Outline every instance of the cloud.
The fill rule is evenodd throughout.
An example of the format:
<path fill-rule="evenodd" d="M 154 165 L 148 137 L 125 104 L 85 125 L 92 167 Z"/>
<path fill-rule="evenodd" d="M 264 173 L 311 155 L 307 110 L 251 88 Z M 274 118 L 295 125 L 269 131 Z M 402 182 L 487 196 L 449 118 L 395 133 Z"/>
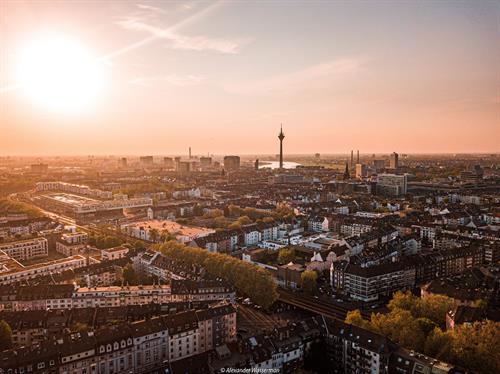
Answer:
<path fill-rule="evenodd" d="M 156 82 L 164 82 L 173 86 L 182 87 L 191 86 L 196 85 L 202 83 L 205 79 L 205 77 L 197 75 L 185 75 L 171 74 L 169 75 L 164 75 L 145 77 L 137 77 L 130 80 L 129 79 L 129 83 L 132 84 L 146 87 L 151 85 Z"/>
<path fill-rule="evenodd" d="M 118 25 L 123 28 L 129 30 L 145 32 L 149 34 L 152 37 L 165 40 L 169 42 L 168 46 L 174 49 L 196 51 L 213 51 L 225 54 L 234 54 L 238 53 L 242 45 L 248 43 L 250 40 L 233 40 L 214 38 L 200 35 L 196 36 L 188 36 L 172 31 L 172 29 L 166 29 L 154 26 L 136 18 L 128 18 L 117 22 Z"/>
<path fill-rule="evenodd" d="M 142 10 L 151 12 L 165 14 L 166 12 L 164 9 L 157 7 L 149 5 L 141 4 L 136 4 L 136 7 Z"/>
<path fill-rule="evenodd" d="M 310 66 L 300 70 L 288 73 L 280 74 L 267 78 L 235 85 L 229 85 L 224 88 L 231 93 L 240 93 L 245 94 L 260 93 L 283 92 L 288 93 L 297 91 L 301 89 L 323 83 L 325 80 L 330 79 L 340 78 L 359 71 L 363 64 L 361 60 L 354 58 L 343 58 L 326 62 Z"/>

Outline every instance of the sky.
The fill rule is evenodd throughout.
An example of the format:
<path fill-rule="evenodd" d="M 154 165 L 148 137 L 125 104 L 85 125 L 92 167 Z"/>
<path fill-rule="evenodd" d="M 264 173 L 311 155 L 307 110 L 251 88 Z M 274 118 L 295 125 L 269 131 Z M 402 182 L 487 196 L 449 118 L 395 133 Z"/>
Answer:
<path fill-rule="evenodd" d="M 275 154 L 279 151 L 278 135 L 281 122 L 285 134 L 284 153 L 346 153 L 353 149 L 366 153 L 392 152 L 411 153 L 500 152 L 500 1 L 240 1 L 85 1 L 79 2 L 0 0 L 0 155 L 186 154 L 189 146 L 197 154 Z"/>

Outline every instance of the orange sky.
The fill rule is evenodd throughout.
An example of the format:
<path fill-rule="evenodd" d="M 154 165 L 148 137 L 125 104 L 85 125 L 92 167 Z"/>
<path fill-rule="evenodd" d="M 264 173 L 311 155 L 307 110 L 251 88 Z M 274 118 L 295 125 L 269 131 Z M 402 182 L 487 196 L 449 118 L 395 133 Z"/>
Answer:
<path fill-rule="evenodd" d="M 435 152 L 500 152 L 500 7 L 494 2 L 388 2 L 384 3 L 332 2 L 155 2 L 24 2 L 3 0 L 0 4 L 0 154 L 44 155 L 61 154 L 184 154 L 190 145 L 195 154 L 221 154 L 276 153 L 278 149 L 277 135 L 282 121 L 285 134 L 285 153 L 344 153 L 357 148 L 363 153 L 396 151 L 402 153 Z M 17 73 L 23 47 L 45 36 L 63 36 L 81 46 L 99 67 L 101 83 L 94 99 L 75 110 L 62 110 L 57 100 L 47 101 L 64 76 L 59 69 L 47 71 L 35 97 L 27 95 Z M 81 93 L 86 79 L 75 79 L 65 98 Z M 72 65 L 67 52 L 54 52 L 61 66 Z M 34 57 L 36 73 L 45 71 L 41 61 Z M 78 69 L 69 69 L 69 74 L 80 74 Z M 54 56 L 47 56 L 49 66 Z"/>

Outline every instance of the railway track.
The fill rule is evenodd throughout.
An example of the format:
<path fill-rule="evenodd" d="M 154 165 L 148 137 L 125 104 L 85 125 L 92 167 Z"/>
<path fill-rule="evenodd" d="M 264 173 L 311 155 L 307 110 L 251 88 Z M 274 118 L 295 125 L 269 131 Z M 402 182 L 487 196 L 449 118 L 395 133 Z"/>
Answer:
<path fill-rule="evenodd" d="M 357 308 L 349 308 L 344 306 L 340 306 L 326 301 L 303 295 L 299 295 L 283 290 L 279 290 L 279 298 L 278 300 L 287 304 L 327 317 L 341 320 L 345 320 L 347 313 L 352 310 Z M 362 317 L 369 320 L 371 316 L 371 313 L 366 311 L 361 310 Z"/>

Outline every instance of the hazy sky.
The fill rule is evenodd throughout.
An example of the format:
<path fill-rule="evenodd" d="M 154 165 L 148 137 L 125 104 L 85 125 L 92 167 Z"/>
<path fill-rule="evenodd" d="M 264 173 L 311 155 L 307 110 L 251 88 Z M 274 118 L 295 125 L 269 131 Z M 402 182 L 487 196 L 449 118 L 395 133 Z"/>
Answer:
<path fill-rule="evenodd" d="M 500 152 L 500 1 L 364 1 L 266 1 L 177 2 L 167 1 L 19 1 L 0 0 L 0 154 L 163 154 L 186 153 L 190 145 L 195 153 L 275 153 L 279 150 L 277 137 L 281 121 L 286 137 L 284 143 L 285 153 L 338 153 L 360 148 L 360 152 Z M 93 100 L 77 110 L 65 111 L 42 105 L 19 88 L 17 67 L 23 47 L 45 36 L 61 35 L 82 47 L 99 65 L 99 89 Z M 50 94 L 53 70 L 46 75 L 42 66 L 42 90 L 37 90 L 38 100 Z M 83 75 L 67 98 L 85 84 Z M 65 61 L 66 52 L 55 51 L 57 58 Z M 32 58 L 29 66 L 39 64 L 38 58 Z"/>

